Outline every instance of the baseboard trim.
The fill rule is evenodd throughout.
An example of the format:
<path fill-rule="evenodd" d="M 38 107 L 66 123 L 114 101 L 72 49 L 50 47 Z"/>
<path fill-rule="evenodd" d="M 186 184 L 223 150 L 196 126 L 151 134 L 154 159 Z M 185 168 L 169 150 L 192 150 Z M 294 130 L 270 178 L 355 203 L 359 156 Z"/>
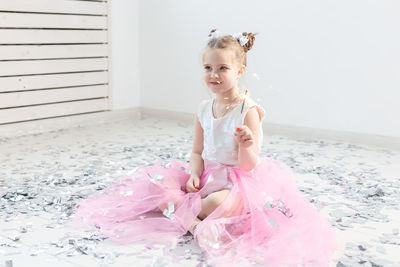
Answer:
<path fill-rule="evenodd" d="M 129 119 L 140 119 L 140 111 L 139 107 L 111 111 L 93 112 L 94 113 L 81 114 L 52 118 L 41 119 L 30 121 L 13 123 L 0 125 L 0 138 L 7 138 L 32 134 L 36 134 L 41 133 L 69 128 L 93 125 L 114 121 L 119 121 Z"/>
<path fill-rule="evenodd" d="M 168 119 L 175 120 L 179 120 L 185 122 L 194 122 L 194 118 L 195 118 L 193 113 L 178 112 L 174 111 L 156 109 L 143 107 L 140 107 L 140 109 L 141 119 L 150 118 Z"/>
<path fill-rule="evenodd" d="M 335 141 L 348 143 L 355 144 L 363 145 L 376 148 L 385 148 L 393 150 L 400 150 L 400 137 L 395 137 L 369 134 L 353 132 L 322 129 L 302 127 L 296 126 L 282 125 L 270 123 L 264 123 L 263 126 L 264 132 L 269 135 L 280 135 L 289 137 L 294 138 L 299 138 L 319 140 Z"/>

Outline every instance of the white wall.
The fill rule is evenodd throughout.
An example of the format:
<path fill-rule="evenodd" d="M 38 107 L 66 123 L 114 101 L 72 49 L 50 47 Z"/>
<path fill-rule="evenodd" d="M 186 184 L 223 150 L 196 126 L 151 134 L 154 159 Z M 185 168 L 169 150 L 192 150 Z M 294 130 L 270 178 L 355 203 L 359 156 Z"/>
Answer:
<path fill-rule="evenodd" d="M 109 2 L 110 6 L 111 32 L 111 73 L 112 107 L 114 110 L 140 106 L 140 76 L 139 53 L 139 4 L 139 0 L 115 0 Z"/>
<path fill-rule="evenodd" d="M 208 97 L 202 78 L 200 54 L 210 29 L 215 27 L 225 33 L 244 31 L 260 32 L 253 48 L 248 55 L 248 84 L 254 98 L 258 98 L 267 111 L 266 121 L 281 124 L 375 134 L 400 137 L 400 125 L 398 117 L 400 113 L 399 97 L 400 81 L 400 36 L 399 32 L 400 18 L 400 2 L 395 0 L 293 1 L 268 1 L 206 0 L 200 1 L 178 0 L 145 0 L 140 3 L 140 82 L 141 86 L 140 104 L 145 107 L 184 112 L 195 112 L 199 100 Z M 133 11 L 126 5 L 121 6 L 121 13 L 129 14 Z M 133 25 L 123 28 L 126 33 L 137 29 Z M 129 81 L 130 75 L 119 75 L 124 81 Z M 251 76 L 254 71 L 260 76 L 259 81 Z M 134 17 L 126 21 L 133 23 Z"/>

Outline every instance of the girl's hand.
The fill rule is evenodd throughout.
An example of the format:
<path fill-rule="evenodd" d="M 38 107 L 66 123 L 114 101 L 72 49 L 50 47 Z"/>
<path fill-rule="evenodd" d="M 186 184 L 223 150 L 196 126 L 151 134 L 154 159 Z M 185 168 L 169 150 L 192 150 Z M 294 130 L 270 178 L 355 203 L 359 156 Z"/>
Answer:
<path fill-rule="evenodd" d="M 236 131 L 234 135 L 236 136 L 236 140 L 238 141 L 240 146 L 244 148 L 247 148 L 253 145 L 254 143 L 254 138 L 253 133 L 250 128 L 245 125 L 241 125 L 236 128 Z"/>
<path fill-rule="evenodd" d="M 186 184 L 186 191 L 187 193 L 194 192 L 198 192 L 199 190 L 200 178 L 197 176 L 193 175 L 192 174 Z"/>

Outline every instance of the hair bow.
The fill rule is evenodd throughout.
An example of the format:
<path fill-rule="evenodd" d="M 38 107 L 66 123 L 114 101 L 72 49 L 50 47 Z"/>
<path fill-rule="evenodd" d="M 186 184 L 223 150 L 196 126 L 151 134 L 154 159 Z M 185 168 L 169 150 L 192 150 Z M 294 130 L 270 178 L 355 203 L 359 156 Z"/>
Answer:
<path fill-rule="evenodd" d="M 249 39 L 246 37 L 248 36 L 246 36 L 239 32 L 239 33 L 232 34 L 232 38 L 233 37 L 238 40 L 241 46 L 243 46 L 247 43 Z"/>
<path fill-rule="evenodd" d="M 244 46 L 249 40 L 247 36 L 243 35 L 243 33 L 239 32 L 231 35 L 233 37 L 239 42 L 241 46 Z M 213 38 L 218 38 L 223 35 L 222 34 L 221 32 L 215 29 L 213 29 L 208 36 L 208 40 L 215 39 Z"/>
<path fill-rule="evenodd" d="M 208 36 L 208 38 L 209 40 L 220 37 L 222 34 L 221 32 L 215 29 L 213 29 Z"/>

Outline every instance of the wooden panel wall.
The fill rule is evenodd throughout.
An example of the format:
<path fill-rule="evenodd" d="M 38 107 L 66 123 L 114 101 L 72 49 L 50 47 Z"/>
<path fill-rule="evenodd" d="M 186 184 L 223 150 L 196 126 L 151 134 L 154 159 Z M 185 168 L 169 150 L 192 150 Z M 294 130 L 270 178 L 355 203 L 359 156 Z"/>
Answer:
<path fill-rule="evenodd" d="M 4 124 L 69 115 L 110 110 L 108 74 L 109 61 L 108 56 L 108 1 L 52 0 L 0 0 L 0 124 Z"/>

